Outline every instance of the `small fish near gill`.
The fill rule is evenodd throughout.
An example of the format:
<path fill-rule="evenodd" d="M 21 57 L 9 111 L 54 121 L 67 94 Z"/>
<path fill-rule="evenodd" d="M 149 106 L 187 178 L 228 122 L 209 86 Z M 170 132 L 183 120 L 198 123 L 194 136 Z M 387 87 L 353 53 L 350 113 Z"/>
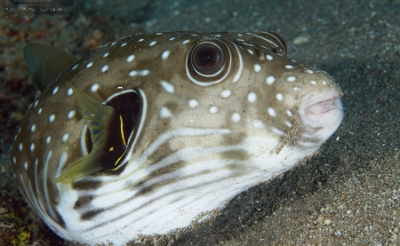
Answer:
<path fill-rule="evenodd" d="M 27 44 L 24 53 L 35 87 L 42 91 L 31 105 L 21 123 L 12 146 L 11 163 L 21 192 L 27 202 L 51 229 L 66 240 L 90 244 L 111 242 L 115 245 L 122 245 L 143 235 L 151 236 L 170 233 L 213 218 L 214 214 L 236 195 L 252 186 L 265 182 L 290 169 L 315 152 L 338 128 L 343 117 L 343 110 L 340 99 L 342 92 L 332 78 L 324 72 L 288 59 L 285 41 L 277 34 L 271 32 L 233 33 L 166 32 L 134 35 L 121 38 L 100 48 L 80 61 L 58 49 L 36 44 Z"/>

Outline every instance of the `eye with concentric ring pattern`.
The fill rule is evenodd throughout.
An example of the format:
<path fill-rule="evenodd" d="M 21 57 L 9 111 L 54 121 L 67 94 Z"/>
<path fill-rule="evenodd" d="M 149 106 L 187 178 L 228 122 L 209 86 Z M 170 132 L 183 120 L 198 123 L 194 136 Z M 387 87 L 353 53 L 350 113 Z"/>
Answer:
<path fill-rule="evenodd" d="M 195 83 L 202 86 L 208 86 L 222 81 L 229 74 L 231 66 L 231 58 L 232 56 L 231 51 L 230 44 L 222 40 L 204 40 L 192 46 L 187 55 L 186 68 L 188 77 Z"/>
<path fill-rule="evenodd" d="M 192 54 L 192 63 L 196 71 L 201 74 L 210 75 L 214 74 L 220 70 L 223 65 L 224 59 L 224 55 L 222 51 L 219 47 L 213 45 L 207 44 L 203 44 L 196 47 Z"/>

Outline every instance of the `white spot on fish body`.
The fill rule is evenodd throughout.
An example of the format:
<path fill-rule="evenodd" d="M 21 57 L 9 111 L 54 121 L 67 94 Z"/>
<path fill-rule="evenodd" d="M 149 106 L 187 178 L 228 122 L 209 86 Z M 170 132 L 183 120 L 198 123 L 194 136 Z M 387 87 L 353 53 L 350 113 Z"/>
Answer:
<path fill-rule="evenodd" d="M 190 99 L 188 102 L 189 107 L 192 108 L 197 108 L 199 104 L 197 100 L 193 99 Z"/>
<path fill-rule="evenodd" d="M 268 114 L 272 117 L 276 117 L 276 115 L 277 115 L 275 110 L 271 107 L 269 107 L 268 110 Z"/>
<path fill-rule="evenodd" d="M 234 122 L 239 122 L 241 118 L 240 114 L 236 112 L 232 114 L 231 120 Z"/>
<path fill-rule="evenodd" d="M 39 100 L 36 100 L 34 104 L 34 108 L 36 108 L 39 102 Z"/>
<path fill-rule="evenodd" d="M 28 168 L 28 164 L 25 160 L 24 164 L 24 168 L 27 172 Z"/>
<path fill-rule="evenodd" d="M 293 87 L 293 90 L 297 92 L 301 90 L 300 89 L 299 87 Z"/>
<path fill-rule="evenodd" d="M 167 108 L 163 106 L 160 111 L 160 118 L 170 118 L 172 115 L 171 111 Z"/>
<path fill-rule="evenodd" d="M 143 40 L 145 39 L 141 38 L 137 41 L 140 42 L 145 41 Z"/>
<path fill-rule="evenodd" d="M 288 69 L 293 69 L 293 65 L 285 65 L 285 68 Z"/>
<path fill-rule="evenodd" d="M 307 71 L 308 73 L 313 74 L 314 73 L 313 70 L 308 69 Z"/>
<path fill-rule="evenodd" d="M 268 76 L 266 79 L 266 83 L 269 85 L 272 85 L 275 81 L 275 77 L 271 75 L 272 76 Z"/>
<path fill-rule="evenodd" d="M 182 44 L 186 44 L 190 42 L 190 40 L 186 40 L 182 42 Z"/>
<path fill-rule="evenodd" d="M 273 60 L 273 57 L 271 55 L 267 54 L 266 56 L 267 60 L 271 60 L 269 61 Z"/>
<path fill-rule="evenodd" d="M 141 70 L 139 75 L 141 76 L 145 76 L 149 74 L 150 71 L 148 70 Z"/>
<path fill-rule="evenodd" d="M 62 136 L 62 143 L 66 143 L 69 137 L 69 135 L 70 134 L 66 133 Z"/>
<path fill-rule="evenodd" d="M 40 115 L 42 111 L 42 108 L 39 108 L 37 112 L 38 115 Z"/>
<path fill-rule="evenodd" d="M 214 114 L 218 113 L 218 107 L 216 106 L 212 106 L 209 108 L 209 112 L 212 114 Z"/>
<path fill-rule="evenodd" d="M 261 66 L 259 64 L 255 64 L 254 67 L 254 71 L 256 72 L 260 72 L 261 70 Z"/>
<path fill-rule="evenodd" d="M 75 70 L 77 68 L 79 64 L 75 64 L 72 68 L 72 70 Z"/>
<path fill-rule="evenodd" d="M 168 50 L 166 50 L 162 53 L 161 58 L 164 60 L 166 60 L 168 57 L 170 53 L 170 51 Z"/>
<path fill-rule="evenodd" d="M 144 76 L 148 75 L 150 71 L 148 70 L 134 70 L 130 72 L 129 75 L 130 77 L 139 76 L 143 77 Z"/>
<path fill-rule="evenodd" d="M 55 118 L 55 115 L 53 114 L 52 113 L 49 117 L 49 121 L 50 123 L 54 122 Z"/>
<path fill-rule="evenodd" d="M 52 94 L 55 95 L 58 91 L 59 87 L 57 86 L 53 89 Z"/>
<path fill-rule="evenodd" d="M 35 144 L 33 142 L 30 147 L 30 151 L 33 152 L 35 148 Z"/>
<path fill-rule="evenodd" d="M 254 53 L 252 50 L 248 49 L 247 50 L 252 56 Z"/>
<path fill-rule="evenodd" d="M 153 46 L 158 42 L 156 41 L 151 41 L 149 44 L 149 46 Z"/>
<path fill-rule="evenodd" d="M 23 149 L 23 144 L 21 142 L 18 147 L 19 151 L 22 151 Z"/>
<path fill-rule="evenodd" d="M 105 65 L 101 68 L 101 72 L 104 73 L 108 71 L 109 67 L 108 65 Z"/>
<path fill-rule="evenodd" d="M 285 132 L 282 131 L 274 127 L 271 128 L 271 129 L 273 133 L 274 133 L 281 136 L 285 135 Z"/>
<path fill-rule="evenodd" d="M 36 126 L 35 124 L 32 124 L 31 128 L 31 132 L 35 132 Z"/>
<path fill-rule="evenodd" d="M 171 94 L 174 93 L 175 89 L 173 85 L 167 82 L 162 80 L 160 83 L 161 83 L 161 85 L 166 92 Z"/>
<path fill-rule="evenodd" d="M 88 68 L 92 67 L 93 63 L 94 62 L 89 62 L 86 66 L 86 68 Z"/>
<path fill-rule="evenodd" d="M 250 92 L 248 95 L 248 100 L 251 104 L 252 103 L 256 102 L 257 98 L 257 96 L 254 92 Z"/>
<path fill-rule="evenodd" d="M 128 62 L 128 63 L 133 61 L 135 57 L 133 54 L 129 56 L 128 56 L 126 61 Z"/>
<path fill-rule="evenodd" d="M 231 95 L 231 91 L 229 90 L 223 90 L 220 94 L 221 97 L 223 98 L 227 98 Z"/>
<path fill-rule="evenodd" d="M 258 120 L 254 120 L 253 122 L 253 126 L 258 129 L 262 129 L 266 127 L 265 126 L 262 121 Z"/>
<path fill-rule="evenodd" d="M 292 82 L 296 81 L 296 77 L 292 76 L 291 76 L 287 78 L 287 81 Z"/>
<path fill-rule="evenodd" d="M 293 113 L 289 110 L 285 111 L 287 112 L 288 116 L 292 117 L 293 115 Z"/>
<path fill-rule="evenodd" d="M 310 81 L 311 84 L 316 85 L 318 83 L 314 80 Z"/>
<path fill-rule="evenodd" d="M 290 128 L 294 126 L 288 121 L 286 121 L 285 123 L 289 128 L 290 126 Z"/>
<path fill-rule="evenodd" d="M 104 54 L 103 57 L 104 58 L 106 58 L 109 54 L 109 52 L 108 52 Z"/>
<path fill-rule="evenodd" d="M 120 47 L 123 47 L 127 45 L 127 43 L 125 42 L 123 43 L 122 43 Z"/>
<path fill-rule="evenodd" d="M 99 85 L 100 84 L 96 83 L 92 85 L 91 88 L 91 92 L 93 92 L 93 93 L 97 91 L 99 89 Z"/>
<path fill-rule="evenodd" d="M 51 141 L 51 136 L 48 136 L 46 139 L 46 144 L 49 144 Z"/>
<path fill-rule="evenodd" d="M 76 111 L 75 113 L 75 110 L 72 110 L 68 112 L 67 117 L 68 119 L 72 119 L 75 115 Z"/>
<path fill-rule="evenodd" d="M 73 92 L 72 88 L 69 88 L 67 91 L 67 95 L 70 96 L 74 93 Z"/>
<path fill-rule="evenodd" d="M 283 95 L 281 93 L 277 93 L 276 96 L 277 100 L 282 101 L 283 99 Z"/>

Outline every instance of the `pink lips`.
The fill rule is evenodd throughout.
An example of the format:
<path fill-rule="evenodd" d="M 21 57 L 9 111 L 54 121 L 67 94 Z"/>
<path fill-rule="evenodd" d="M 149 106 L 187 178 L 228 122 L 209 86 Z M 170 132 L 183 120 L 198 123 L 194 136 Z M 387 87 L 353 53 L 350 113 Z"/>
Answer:
<path fill-rule="evenodd" d="M 327 100 L 322 100 L 312 104 L 306 107 L 305 110 L 307 116 L 310 120 L 317 121 L 323 117 L 328 114 L 333 110 L 338 110 L 342 109 L 342 107 L 338 93 L 337 95 L 331 98 L 325 99 Z"/>
<path fill-rule="evenodd" d="M 300 114 L 303 125 L 304 133 L 308 134 L 309 137 L 313 137 L 319 139 L 320 141 L 324 141 L 330 137 L 336 130 L 339 126 L 342 120 L 344 115 L 343 108 L 340 98 L 341 96 L 337 90 L 331 90 L 333 91 L 322 92 L 315 96 L 309 98 L 303 105 L 302 110 L 300 110 Z"/>

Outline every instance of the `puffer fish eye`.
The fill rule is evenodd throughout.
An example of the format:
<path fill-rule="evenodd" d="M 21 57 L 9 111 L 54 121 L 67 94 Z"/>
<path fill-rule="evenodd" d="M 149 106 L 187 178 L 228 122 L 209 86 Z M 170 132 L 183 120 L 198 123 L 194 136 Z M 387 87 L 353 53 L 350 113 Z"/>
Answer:
<path fill-rule="evenodd" d="M 219 71 L 223 65 L 224 59 L 224 55 L 222 49 L 217 46 L 207 43 L 205 44 L 201 44 L 197 46 L 194 50 L 192 54 L 192 63 L 195 69 L 198 73 L 208 75 L 213 74 Z"/>
<path fill-rule="evenodd" d="M 190 80 L 196 84 L 203 86 L 207 86 L 221 82 L 224 79 L 229 75 L 231 71 L 232 53 L 232 48 L 230 42 L 223 40 L 203 40 L 193 46 L 188 52 L 187 56 L 186 67 L 187 74 Z"/>

